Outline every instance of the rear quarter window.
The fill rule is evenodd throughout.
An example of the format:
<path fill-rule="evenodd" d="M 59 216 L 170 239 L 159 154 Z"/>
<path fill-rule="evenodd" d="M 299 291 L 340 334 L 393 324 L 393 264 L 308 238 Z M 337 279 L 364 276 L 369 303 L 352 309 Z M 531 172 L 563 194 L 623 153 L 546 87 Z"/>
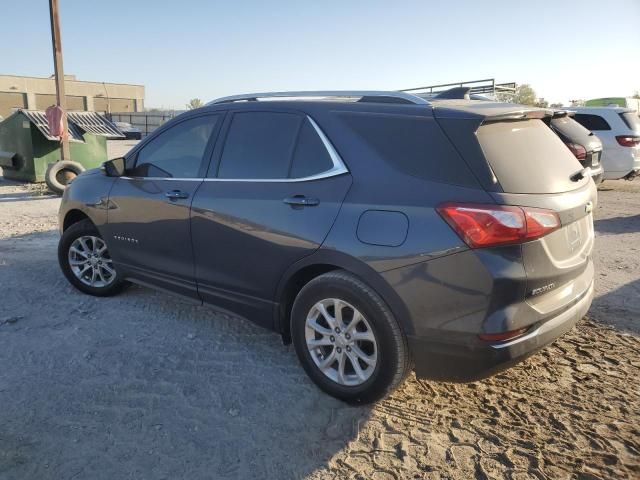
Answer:
<path fill-rule="evenodd" d="M 341 112 L 339 115 L 342 121 L 386 162 L 396 169 L 409 175 L 431 181 L 466 186 L 478 187 L 477 181 L 470 170 L 433 118 L 393 114 Z"/>
<path fill-rule="evenodd" d="M 634 130 L 632 131 L 640 132 L 640 118 L 637 112 L 624 112 L 619 114 L 622 119 L 629 129 Z"/>

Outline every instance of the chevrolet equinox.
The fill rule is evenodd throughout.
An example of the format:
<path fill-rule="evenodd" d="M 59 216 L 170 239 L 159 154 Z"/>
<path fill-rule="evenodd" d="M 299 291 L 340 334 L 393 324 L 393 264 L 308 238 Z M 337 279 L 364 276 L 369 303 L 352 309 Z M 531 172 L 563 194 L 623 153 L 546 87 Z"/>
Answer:
<path fill-rule="evenodd" d="M 376 401 L 394 390 L 413 368 L 417 376 L 440 381 L 474 381 L 514 365 L 566 332 L 588 311 L 593 295 L 593 211 L 597 187 L 572 153 L 543 121 L 552 111 L 512 104 L 460 99 L 433 101 L 403 92 L 281 92 L 226 97 L 172 119 L 145 138 L 126 155 L 78 176 L 64 193 L 59 215 L 61 235 L 58 253 L 61 270 L 72 285 L 89 295 L 113 295 L 133 281 L 236 313 L 281 334 L 285 342 L 293 342 L 299 360 L 311 379 L 327 393 L 351 403 Z"/>

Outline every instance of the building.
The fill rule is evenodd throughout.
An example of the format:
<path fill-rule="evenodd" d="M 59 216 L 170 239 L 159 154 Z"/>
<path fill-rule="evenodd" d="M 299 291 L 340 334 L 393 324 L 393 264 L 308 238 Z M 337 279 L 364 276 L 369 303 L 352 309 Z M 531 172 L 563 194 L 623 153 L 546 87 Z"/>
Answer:
<path fill-rule="evenodd" d="M 144 110 L 144 86 L 140 85 L 82 81 L 76 79 L 75 75 L 65 75 L 65 85 L 67 105 L 67 110 L 106 112 L 140 112 Z M 44 110 L 51 105 L 56 104 L 55 82 L 53 77 L 32 77 L 9 75 L 0 75 L 0 115 L 5 118 L 18 108 L 26 108 L 32 110 Z"/>

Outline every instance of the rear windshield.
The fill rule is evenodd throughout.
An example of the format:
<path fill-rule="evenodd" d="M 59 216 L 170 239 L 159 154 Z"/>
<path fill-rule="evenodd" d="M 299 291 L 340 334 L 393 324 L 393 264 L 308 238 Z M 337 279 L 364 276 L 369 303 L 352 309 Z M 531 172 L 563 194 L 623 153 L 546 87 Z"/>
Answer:
<path fill-rule="evenodd" d="M 625 123 L 630 129 L 640 133 L 640 118 L 637 112 L 625 112 L 620 114 L 620 116 Z"/>
<path fill-rule="evenodd" d="M 591 132 L 580 124 L 568 116 L 552 119 L 551 124 L 554 129 L 571 141 L 580 141 L 591 135 Z"/>
<path fill-rule="evenodd" d="M 485 156 L 504 191 L 508 193 L 556 193 L 576 189 L 590 181 L 586 178 L 576 182 L 571 181 L 570 177 L 583 167 L 556 134 L 540 120 L 525 120 L 520 121 L 488 123 L 481 126 L 477 132 L 477 136 Z"/>

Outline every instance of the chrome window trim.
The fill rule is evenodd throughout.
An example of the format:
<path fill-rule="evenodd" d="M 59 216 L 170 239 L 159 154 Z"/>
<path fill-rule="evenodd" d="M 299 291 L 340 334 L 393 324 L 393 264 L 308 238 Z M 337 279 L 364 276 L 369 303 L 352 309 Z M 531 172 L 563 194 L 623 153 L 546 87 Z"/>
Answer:
<path fill-rule="evenodd" d="M 314 175 L 305 177 L 293 178 L 259 179 L 261 178 L 249 179 L 219 178 L 186 178 L 164 177 L 135 177 L 123 176 L 119 178 L 127 180 L 177 181 L 220 182 L 254 182 L 277 183 L 288 183 L 312 181 L 331 177 L 343 174 L 349 172 L 341 157 L 325 134 L 313 119 L 308 114 L 306 117 L 320 138 L 331 159 L 333 164 L 332 168 Z"/>

